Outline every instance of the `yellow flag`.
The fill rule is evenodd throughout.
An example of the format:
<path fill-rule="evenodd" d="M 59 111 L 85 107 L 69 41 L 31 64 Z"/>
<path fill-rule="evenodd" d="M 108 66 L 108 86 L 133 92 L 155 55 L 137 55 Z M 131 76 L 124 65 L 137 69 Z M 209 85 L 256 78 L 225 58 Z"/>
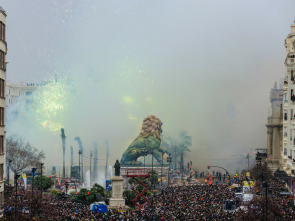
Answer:
<path fill-rule="evenodd" d="M 22 177 L 25 178 L 27 178 L 26 173 L 22 173 Z"/>

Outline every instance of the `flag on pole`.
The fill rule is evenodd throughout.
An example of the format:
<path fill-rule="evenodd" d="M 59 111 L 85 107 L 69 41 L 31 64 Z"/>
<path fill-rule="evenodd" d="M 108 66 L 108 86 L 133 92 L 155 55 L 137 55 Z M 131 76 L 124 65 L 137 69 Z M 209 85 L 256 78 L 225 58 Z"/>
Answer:
<path fill-rule="evenodd" d="M 25 191 L 27 187 L 27 178 L 26 173 L 22 173 L 22 177 L 24 182 L 25 187 Z"/>

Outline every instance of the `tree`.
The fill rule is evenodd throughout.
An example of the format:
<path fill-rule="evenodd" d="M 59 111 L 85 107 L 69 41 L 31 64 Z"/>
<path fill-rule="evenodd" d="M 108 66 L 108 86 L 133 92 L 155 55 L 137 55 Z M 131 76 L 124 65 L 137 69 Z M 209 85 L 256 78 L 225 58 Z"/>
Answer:
<path fill-rule="evenodd" d="M 19 173 L 26 168 L 30 166 L 36 167 L 40 167 L 41 163 L 41 162 L 45 157 L 45 156 L 44 152 L 39 150 L 28 142 L 25 142 L 23 138 L 12 137 L 8 137 L 6 140 L 6 158 L 7 162 L 11 159 L 10 168 L 14 173 Z"/>
<path fill-rule="evenodd" d="M 131 206 L 129 207 L 134 206 L 132 200 L 136 197 L 136 193 L 134 191 L 130 190 L 124 190 L 123 193 L 123 197 L 126 201 L 125 200 L 126 204 L 126 205 Z"/>
<path fill-rule="evenodd" d="M 92 188 L 89 190 L 85 188 L 81 188 L 77 196 L 77 199 L 80 200 L 90 202 L 95 202 L 96 200 L 96 194 L 100 194 L 103 197 L 107 196 L 106 195 L 106 191 L 103 187 L 98 184 L 94 184 Z"/>
<path fill-rule="evenodd" d="M 189 147 L 192 146 L 192 137 L 188 135 L 187 131 L 184 130 L 180 132 L 180 134 L 179 139 L 180 137 L 179 150 L 181 159 L 180 161 L 181 169 L 181 173 L 184 173 L 184 163 L 183 156 L 184 158 L 184 153 L 189 151 L 190 153 L 190 151 Z"/>
<path fill-rule="evenodd" d="M 96 183 L 95 183 L 91 189 L 91 191 L 95 193 L 96 194 L 97 193 L 101 194 L 102 197 L 105 197 L 106 196 L 106 192 L 105 188 L 100 185 Z"/>
<path fill-rule="evenodd" d="M 179 156 L 180 156 L 180 160 L 179 163 L 181 172 L 183 173 L 184 167 L 184 160 L 183 160 L 185 153 L 190 151 L 189 147 L 193 146 L 192 145 L 192 137 L 188 135 L 188 132 L 184 130 L 183 130 L 179 133 L 178 140 L 177 138 L 173 138 L 166 134 L 162 136 L 162 146 L 167 152 L 172 154 L 173 160 L 172 160 L 174 165 L 173 165 L 175 172 L 177 169 L 177 161 Z"/>
<path fill-rule="evenodd" d="M 41 188 L 45 191 L 54 185 L 54 181 L 50 178 L 45 176 L 42 176 L 42 180 L 41 181 L 41 176 L 38 176 L 34 178 L 34 186 L 37 187 Z M 42 187 L 41 185 L 42 182 Z"/>
<path fill-rule="evenodd" d="M 15 188 L 7 185 L 5 185 L 4 192 L 4 198 L 7 210 L 8 209 L 5 213 L 5 220 L 13 220 L 22 221 L 31 220 L 31 214 L 32 212 L 32 217 L 36 217 L 33 219 L 42 220 L 48 220 L 55 219 L 58 215 L 58 208 L 54 204 L 54 198 L 47 194 L 41 194 L 40 190 L 34 189 L 33 196 L 31 190 L 27 190 L 21 189 L 18 190 L 17 199 L 17 212 L 14 220 L 15 196 Z"/>
<path fill-rule="evenodd" d="M 144 183 L 144 184 L 148 186 L 149 189 L 152 189 L 153 188 L 152 184 L 157 185 L 159 184 L 158 177 L 158 175 L 155 170 L 148 172 L 150 173 L 150 177 L 142 182 Z M 138 185 L 135 189 L 136 191 L 141 192 L 143 191 L 144 187 L 142 185 Z M 130 178 L 128 182 L 132 185 L 138 183 L 134 180 L 136 179 Z M 145 178 L 142 177 L 137 178 L 137 179 L 141 181 Z M 148 193 L 143 194 L 146 196 L 147 194 Z"/>

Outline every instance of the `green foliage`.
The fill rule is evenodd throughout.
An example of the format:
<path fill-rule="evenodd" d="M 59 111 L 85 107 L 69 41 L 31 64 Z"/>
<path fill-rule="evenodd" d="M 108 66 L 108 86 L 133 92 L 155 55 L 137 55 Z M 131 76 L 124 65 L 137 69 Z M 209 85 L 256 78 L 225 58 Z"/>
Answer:
<path fill-rule="evenodd" d="M 91 191 L 95 192 L 96 193 L 100 193 L 102 197 L 105 197 L 106 196 L 106 192 L 104 188 L 105 187 L 103 187 L 100 185 L 96 183 L 96 185 L 95 183 L 91 189 Z"/>
<path fill-rule="evenodd" d="M 158 175 L 155 170 L 151 171 L 150 172 L 150 177 L 142 182 L 147 185 L 150 190 L 151 190 L 153 186 L 151 185 L 154 184 L 154 186 L 159 185 L 158 176 Z M 142 192 L 144 188 L 142 185 L 140 185 L 135 188 L 138 192 Z M 132 178 L 130 178 L 128 182 L 128 183 L 132 185 L 138 183 Z M 142 181 L 145 178 L 139 177 L 138 180 Z M 147 192 L 143 195 L 148 195 Z"/>
<path fill-rule="evenodd" d="M 59 192 L 57 189 L 51 189 L 50 192 L 52 195 L 57 196 Z"/>
<path fill-rule="evenodd" d="M 74 197 L 76 194 L 76 192 L 74 191 L 72 191 L 68 194 L 72 197 Z"/>
<path fill-rule="evenodd" d="M 150 171 L 150 177 L 149 180 L 151 184 L 152 182 L 155 186 L 158 185 L 159 185 L 158 176 L 157 172 L 154 170 L 152 171 Z"/>
<path fill-rule="evenodd" d="M 184 151 L 189 151 L 190 153 L 190 151 L 189 147 L 192 146 L 192 137 L 188 135 L 188 132 L 184 130 L 180 132 L 180 137 L 179 135 L 180 140 L 179 147 L 181 153 L 186 152 Z"/>
<path fill-rule="evenodd" d="M 41 176 L 38 176 L 34 178 L 34 182 L 33 183 L 35 187 L 41 188 L 45 191 L 54 185 L 54 181 L 51 178 L 44 176 L 43 175 L 41 180 Z M 42 187 L 41 185 L 42 182 Z"/>
<path fill-rule="evenodd" d="M 123 197 L 126 201 L 126 204 L 129 205 L 133 205 L 132 200 L 136 197 L 136 193 L 134 191 L 130 190 L 124 190 L 123 193 Z"/>
<path fill-rule="evenodd" d="M 56 196 L 65 196 L 66 195 L 65 192 L 58 192 L 58 195 Z"/>
<path fill-rule="evenodd" d="M 83 188 L 82 187 L 77 195 L 77 199 L 80 200 L 90 202 L 95 202 L 96 200 L 96 194 L 98 193 L 103 197 L 107 196 L 106 195 L 106 191 L 103 187 L 98 184 L 94 184 L 92 188 L 90 190 Z M 75 195 L 75 192 L 72 194 Z"/>

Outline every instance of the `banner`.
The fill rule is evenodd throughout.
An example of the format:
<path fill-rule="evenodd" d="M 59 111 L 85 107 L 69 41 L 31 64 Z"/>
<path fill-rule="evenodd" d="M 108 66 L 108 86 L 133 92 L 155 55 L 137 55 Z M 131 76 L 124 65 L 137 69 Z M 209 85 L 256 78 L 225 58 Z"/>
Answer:
<path fill-rule="evenodd" d="M 25 187 L 25 191 L 27 187 L 27 178 L 26 173 L 22 173 L 22 177 L 24 182 Z"/>
<path fill-rule="evenodd" d="M 245 186 L 249 186 L 249 183 L 247 181 L 243 181 L 243 185 Z"/>
<path fill-rule="evenodd" d="M 112 191 L 112 180 L 106 180 L 106 191 Z"/>
<path fill-rule="evenodd" d="M 250 172 L 246 172 L 246 176 L 249 177 L 250 177 Z"/>

